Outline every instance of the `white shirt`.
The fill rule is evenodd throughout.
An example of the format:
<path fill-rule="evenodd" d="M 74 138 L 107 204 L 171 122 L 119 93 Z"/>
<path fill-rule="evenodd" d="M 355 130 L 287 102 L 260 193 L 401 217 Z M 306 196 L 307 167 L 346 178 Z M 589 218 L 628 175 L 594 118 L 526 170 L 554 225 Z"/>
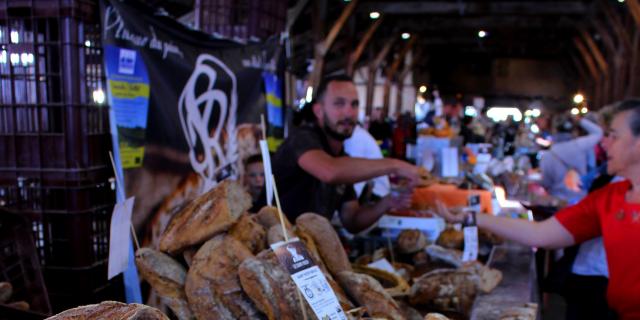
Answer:
<path fill-rule="evenodd" d="M 344 141 L 344 148 L 346 153 L 352 157 L 372 159 L 383 159 L 382 153 L 376 141 L 367 130 L 358 125 L 357 124 L 351 137 Z M 390 193 L 390 182 L 388 176 L 381 176 L 373 179 L 373 194 L 379 197 L 384 197 Z M 361 182 L 354 184 L 354 188 L 358 197 L 360 197 L 366 182 Z"/>

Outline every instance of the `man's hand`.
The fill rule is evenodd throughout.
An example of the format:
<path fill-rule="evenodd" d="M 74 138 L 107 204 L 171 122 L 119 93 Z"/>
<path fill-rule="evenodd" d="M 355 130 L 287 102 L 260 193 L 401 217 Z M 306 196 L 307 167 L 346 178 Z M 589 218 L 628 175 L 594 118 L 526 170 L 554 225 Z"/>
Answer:
<path fill-rule="evenodd" d="M 392 210 L 398 210 L 411 208 L 412 200 L 412 192 L 407 193 L 401 193 L 394 195 L 388 195 L 381 199 L 380 201 L 384 202 L 385 211 Z"/>
<path fill-rule="evenodd" d="M 395 160 L 394 165 L 394 173 L 398 176 L 407 179 L 409 182 L 409 186 L 414 187 L 420 184 L 421 178 L 421 168 L 404 161 L 399 160 Z"/>
<path fill-rule="evenodd" d="M 453 223 L 461 223 L 464 219 L 464 215 L 462 211 L 454 208 L 450 211 L 443 202 L 439 200 L 435 200 L 436 208 L 436 214 L 444 219 L 448 222 Z"/>

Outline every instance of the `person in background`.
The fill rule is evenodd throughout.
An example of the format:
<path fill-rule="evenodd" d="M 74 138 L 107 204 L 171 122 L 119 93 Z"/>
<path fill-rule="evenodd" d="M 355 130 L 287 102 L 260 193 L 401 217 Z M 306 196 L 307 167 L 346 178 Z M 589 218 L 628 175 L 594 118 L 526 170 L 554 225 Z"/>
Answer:
<path fill-rule="evenodd" d="M 247 190 L 251 196 L 254 205 L 258 200 L 265 187 L 265 179 L 263 162 L 262 158 L 260 154 L 256 154 L 249 157 L 245 162 L 244 186 Z"/>
<path fill-rule="evenodd" d="M 385 117 L 383 113 L 383 109 L 380 107 L 375 107 L 372 111 L 368 128 L 368 131 L 371 135 L 375 139 L 382 150 L 388 150 L 391 148 L 392 128 L 391 124 L 389 122 Z"/>
<path fill-rule="evenodd" d="M 640 270 L 635 267 L 640 261 L 640 215 L 640 99 L 632 99 L 619 102 L 613 110 L 614 117 L 603 143 L 607 153 L 607 173 L 623 177 L 623 181 L 609 184 L 588 195 L 576 205 L 563 209 L 554 216 L 541 222 L 536 222 L 520 219 L 513 219 L 483 214 L 477 215 L 476 219 L 478 226 L 502 237 L 530 246 L 544 248 L 562 248 L 602 236 L 609 270 L 609 281 L 607 291 L 607 302 L 621 320 L 640 319 Z M 450 211 L 439 201 L 436 213 L 451 222 L 460 222 L 464 220 L 464 214 Z"/>
<path fill-rule="evenodd" d="M 316 121 L 295 129 L 280 146 L 272 159 L 274 173 L 283 211 L 292 222 L 300 215 L 306 212 L 312 212 L 322 215 L 331 220 L 337 210 L 343 226 L 351 233 L 356 233 L 372 225 L 388 210 L 407 208 L 411 203 L 411 193 L 406 193 L 396 197 L 387 196 L 370 206 L 359 206 L 352 184 L 385 175 L 394 175 L 405 180 L 409 187 L 417 185 L 420 180 L 420 169 L 406 162 L 395 159 L 378 159 L 374 160 L 348 157 L 344 152 L 343 144 L 352 134 L 355 127 L 359 104 L 357 91 L 352 79 L 344 74 L 324 78 L 317 88 L 317 95 L 310 107 Z"/>
<path fill-rule="evenodd" d="M 351 137 L 344 141 L 344 148 L 346 153 L 351 157 L 372 159 L 382 159 L 384 158 L 381 150 L 373 136 L 358 124 L 356 126 Z M 370 180 L 372 186 L 369 191 L 377 199 L 387 196 L 390 192 L 390 182 L 388 176 L 381 176 Z M 357 198 L 362 199 L 363 193 L 368 182 L 359 182 L 353 185 L 355 190 Z"/>

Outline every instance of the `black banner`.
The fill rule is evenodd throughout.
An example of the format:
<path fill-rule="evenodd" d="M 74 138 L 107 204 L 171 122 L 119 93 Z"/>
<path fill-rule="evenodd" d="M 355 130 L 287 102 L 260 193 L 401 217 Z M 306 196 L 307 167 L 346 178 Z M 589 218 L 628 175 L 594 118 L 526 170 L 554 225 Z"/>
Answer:
<path fill-rule="evenodd" d="M 109 90 L 109 103 L 114 111 L 119 139 L 120 158 L 123 164 L 127 196 L 137 196 L 133 219 L 138 230 L 154 216 L 153 221 L 166 220 L 175 208 L 215 185 L 222 179 L 229 177 L 239 179 L 242 175 L 242 163 L 248 156 L 258 153 L 259 125 L 260 114 L 265 113 L 266 98 L 264 93 L 263 72 L 278 75 L 276 65 L 281 51 L 277 38 L 260 44 L 253 43 L 245 44 L 219 39 L 190 29 L 168 16 L 154 13 L 155 9 L 134 1 L 101 0 L 102 33 Z M 150 226 L 158 232 L 165 228 L 163 221 L 160 226 Z M 147 101 L 146 124 L 142 110 Z M 158 240 L 152 235 L 150 241 L 154 243 Z"/>

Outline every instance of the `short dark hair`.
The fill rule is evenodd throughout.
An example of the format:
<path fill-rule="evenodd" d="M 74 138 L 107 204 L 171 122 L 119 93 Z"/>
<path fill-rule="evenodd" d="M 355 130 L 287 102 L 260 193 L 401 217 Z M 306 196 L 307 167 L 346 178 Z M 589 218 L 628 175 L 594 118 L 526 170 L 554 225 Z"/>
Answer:
<path fill-rule="evenodd" d="M 247 158 L 245 162 L 245 166 L 247 166 L 254 163 L 262 163 L 263 161 L 261 154 L 254 154 Z"/>
<path fill-rule="evenodd" d="M 339 82 L 349 82 L 353 83 L 353 78 L 345 74 L 338 74 L 334 75 L 330 75 L 323 78 L 315 91 L 316 92 L 315 96 L 314 103 L 321 99 L 326 91 L 329 84 L 334 81 Z"/>
<path fill-rule="evenodd" d="M 636 137 L 640 136 L 640 99 L 636 98 L 631 99 L 627 99 L 617 103 L 614 108 L 613 113 L 615 115 L 623 112 L 630 111 L 630 116 L 628 120 L 628 123 L 633 135 Z"/>

